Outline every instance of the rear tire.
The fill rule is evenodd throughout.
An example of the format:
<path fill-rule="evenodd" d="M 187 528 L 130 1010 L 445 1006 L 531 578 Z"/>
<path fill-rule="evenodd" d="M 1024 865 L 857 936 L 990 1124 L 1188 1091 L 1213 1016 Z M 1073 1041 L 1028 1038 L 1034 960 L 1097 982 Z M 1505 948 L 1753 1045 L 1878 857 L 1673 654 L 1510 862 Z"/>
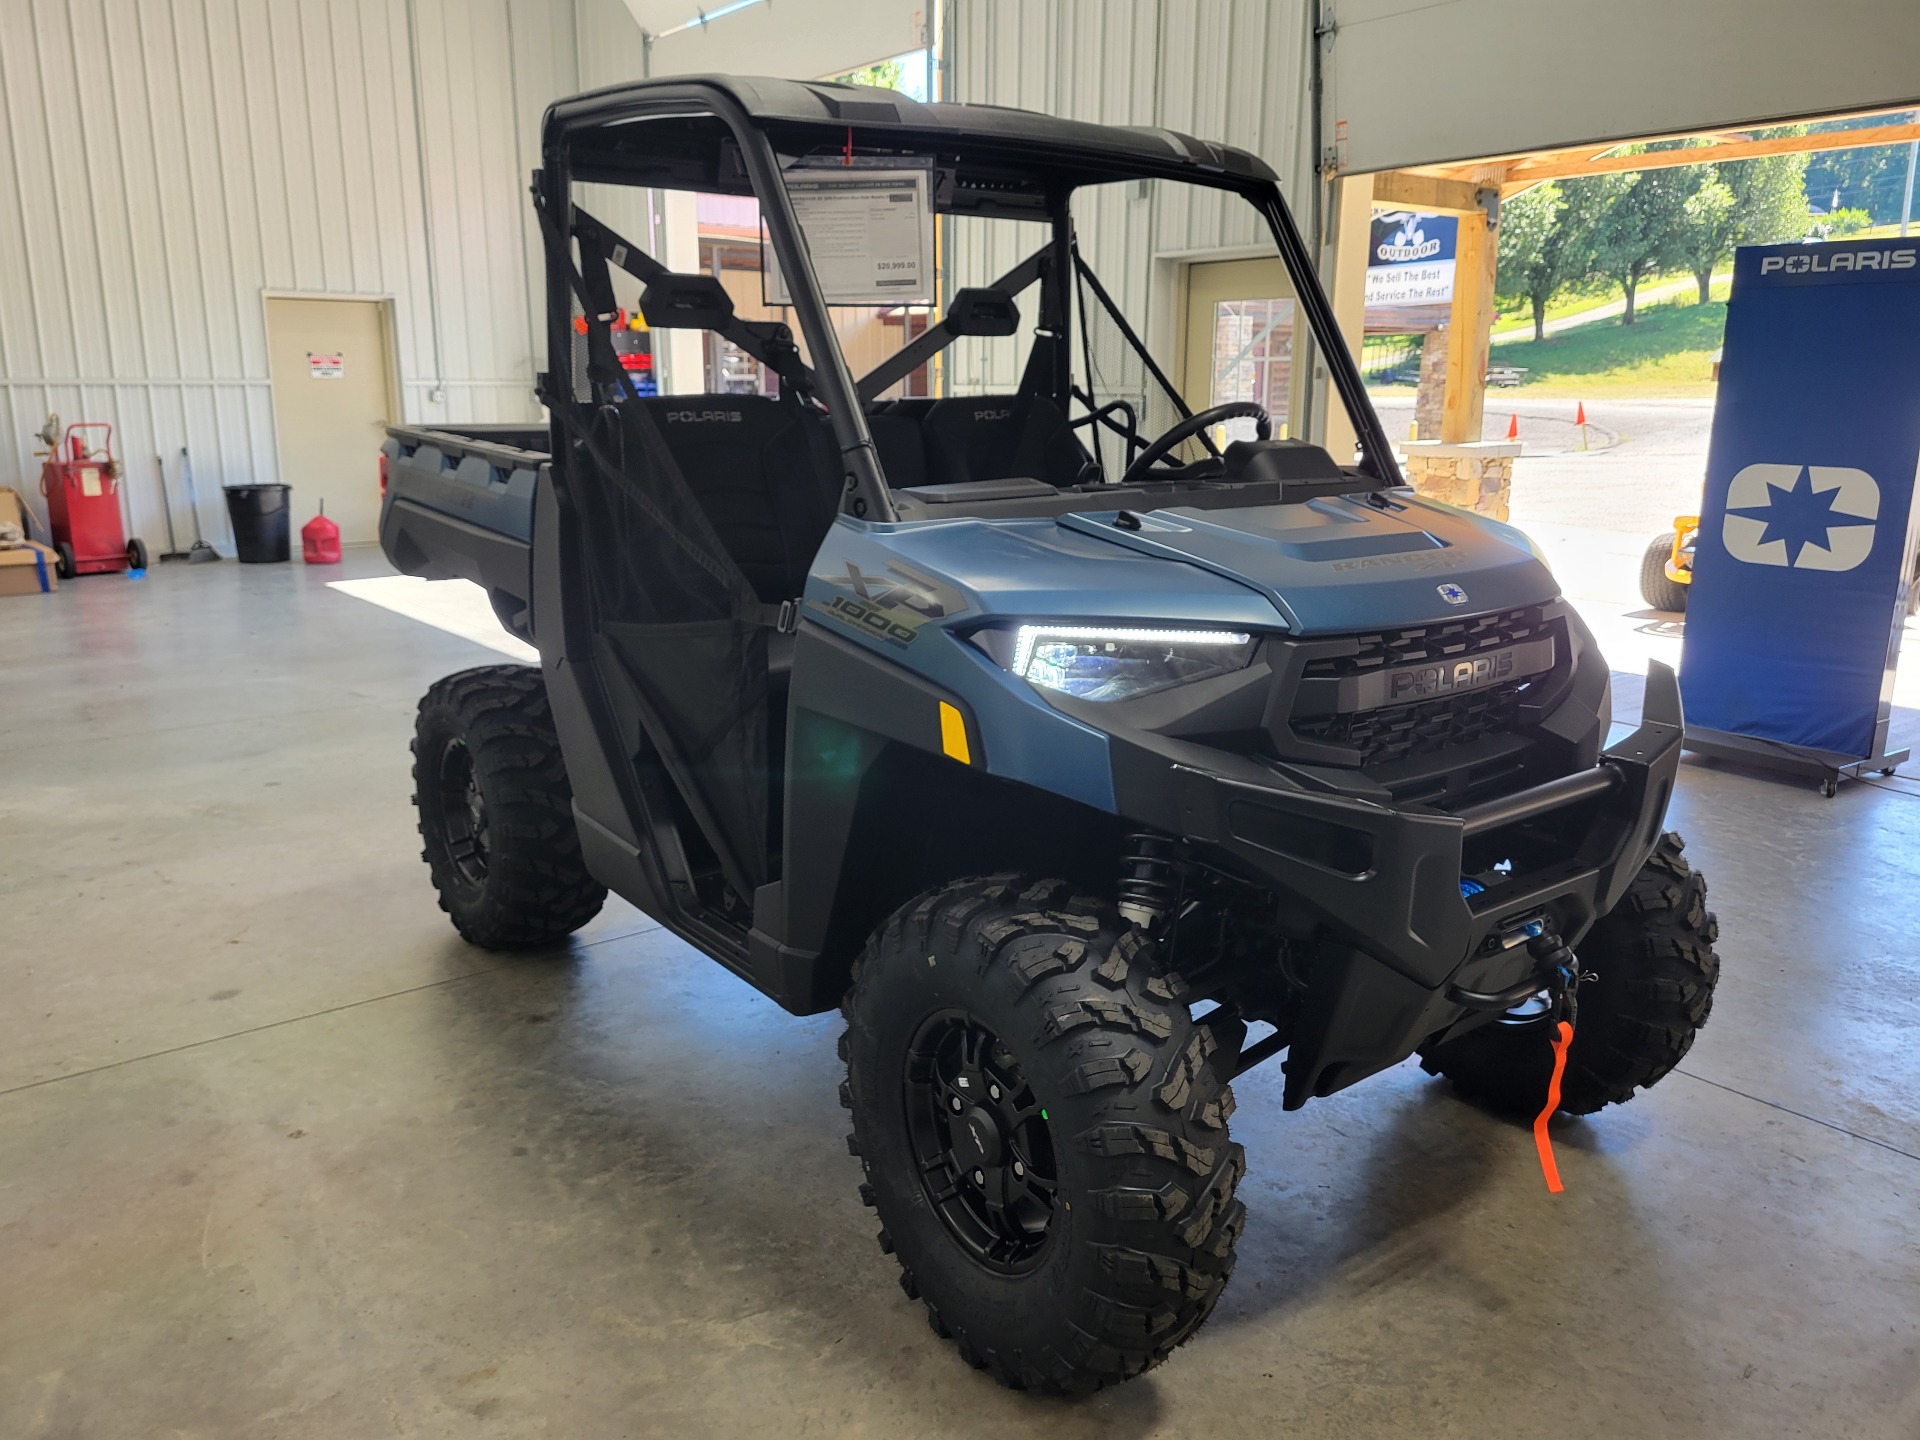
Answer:
<path fill-rule="evenodd" d="M 1213 1068 L 1214 1035 L 1191 1021 L 1177 977 L 1159 973 L 1152 943 L 1105 902 L 1074 895 L 1066 882 L 1001 876 L 933 889 L 896 913 L 862 952 L 846 1002 L 844 1103 L 854 1112 L 850 1148 L 863 1159 L 862 1199 L 879 1212 L 881 1249 L 897 1256 L 906 1295 L 924 1301 L 933 1330 L 956 1343 L 964 1360 L 1011 1388 L 1081 1394 L 1152 1368 L 1203 1323 L 1226 1284 L 1245 1210 L 1233 1196 L 1245 1159 L 1226 1131 L 1232 1096 Z"/>
<path fill-rule="evenodd" d="M 75 552 L 70 542 L 56 542 L 56 575 L 62 579 L 73 579 L 77 574 Z"/>
<path fill-rule="evenodd" d="M 608 893 L 585 869 L 573 815 L 570 785 L 538 668 L 502 665 L 476 668 L 447 677 L 431 687 L 419 706 L 413 750 L 414 797 L 426 859 L 441 904 L 464 939 L 485 949 L 517 949 L 552 944 L 593 919 Z"/>
<path fill-rule="evenodd" d="M 127 551 L 129 569 L 143 571 L 148 568 L 148 551 L 143 541 L 138 538 L 128 540 Z"/>
<path fill-rule="evenodd" d="M 1582 969 L 1598 977 L 1580 985 L 1577 1025 L 1563 1080 L 1560 1111 L 1584 1115 L 1626 1100 L 1665 1077 L 1687 1053 L 1709 1016 L 1719 972 L 1717 917 L 1706 907 L 1707 883 L 1682 857 L 1682 837 L 1666 832 L 1616 908 L 1601 918 L 1576 950 Z M 1492 1022 L 1449 1042 L 1420 1050 L 1425 1071 L 1448 1077 L 1462 1096 L 1502 1112 L 1531 1116 L 1544 1108 L 1553 1058 L 1547 1024 L 1510 1025 Z"/>
<path fill-rule="evenodd" d="M 1675 581 L 1666 572 L 1666 566 L 1672 554 L 1673 537 L 1670 532 L 1651 541 L 1643 554 L 1640 575 L 1640 589 L 1643 599 L 1650 608 L 1662 611 L 1684 613 L 1687 607 L 1688 586 Z"/>

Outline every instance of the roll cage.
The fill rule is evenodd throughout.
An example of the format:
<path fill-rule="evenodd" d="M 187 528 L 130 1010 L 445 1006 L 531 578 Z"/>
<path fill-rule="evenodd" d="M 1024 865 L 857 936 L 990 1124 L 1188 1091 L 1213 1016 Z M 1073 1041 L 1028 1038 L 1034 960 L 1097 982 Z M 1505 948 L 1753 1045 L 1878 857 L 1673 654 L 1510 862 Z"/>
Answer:
<path fill-rule="evenodd" d="M 738 320 L 725 334 L 827 414 L 845 483 L 844 511 L 881 522 L 898 517 L 865 412 L 873 398 L 957 336 L 969 332 L 963 306 L 1040 285 L 1039 324 L 1021 389 L 1046 395 L 1077 426 L 1099 425 L 1121 436 L 1129 459 L 1145 442 L 1127 402 L 1102 402 L 1072 383 L 1073 301 L 1100 307 L 1184 420 L 1193 412 L 1077 249 L 1071 213 L 1072 194 L 1087 185 L 1160 178 L 1238 193 L 1263 216 L 1291 279 L 1315 345 L 1358 437 L 1357 471 L 1376 487 L 1401 483 L 1397 465 L 1271 170 L 1253 155 L 1165 130 L 1098 126 L 999 107 L 918 103 L 892 92 L 821 82 L 698 76 L 632 83 L 565 100 L 548 109 L 533 195 L 548 243 L 548 371 L 540 377 L 541 398 L 557 412 L 573 387 L 563 383 L 577 344 L 573 295 L 588 321 L 590 345 L 613 306 L 593 263 L 603 257 L 648 283 L 666 268 L 572 203 L 572 185 L 581 181 L 752 196 L 787 284 L 812 366 L 803 366 L 782 328 Z M 854 377 L 846 361 L 784 181 L 782 156 L 839 155 L 869 159 L 901 154 L 936 154 L 935 213 L 1035 220 L 1048 225 L 1048 242 L 992 285 L 951 294 L 942 319 L 864 377 Z"/>

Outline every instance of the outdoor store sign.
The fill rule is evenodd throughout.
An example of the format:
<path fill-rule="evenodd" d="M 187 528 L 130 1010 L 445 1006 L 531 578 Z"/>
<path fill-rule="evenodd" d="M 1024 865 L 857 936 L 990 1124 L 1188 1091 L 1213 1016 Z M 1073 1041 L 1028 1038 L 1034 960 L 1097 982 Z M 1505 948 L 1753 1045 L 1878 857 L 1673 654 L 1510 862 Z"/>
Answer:
<path fill-rule="evenodd" d="M 1920 239 L 1892 239 L 1741 248 L 1736 256 L 1685 631 L 1681 677 L 1689 741 L 1712 754 L 1730 750 L 1763 762 L 1770 754 L 1794 769 L 1820 757 L 1837 769 L 1852 761 L 1891 760 L 1885 749 L 1893 679 L 1915 549 L 1914 490 L 1920 447 Z"/>
<path fill-rule="evenodd" d="M 1457 218 L 1406 212 L 1385 212 L 1372 218 L 1364 303 L 1367 307 L 1445 303 L 1451 300 L 1455 270 Z"/>
<path fill-rule="evenodd" d="M 784 177 L 824 298 L 830 304 L 870 306 L 929 303 L 933 294 L 933 224 L 929 169 L 841 168 L 795 169 Z M 791 293 L 769 246 L 764 268 L 767 304 L 791 305 Z"/>

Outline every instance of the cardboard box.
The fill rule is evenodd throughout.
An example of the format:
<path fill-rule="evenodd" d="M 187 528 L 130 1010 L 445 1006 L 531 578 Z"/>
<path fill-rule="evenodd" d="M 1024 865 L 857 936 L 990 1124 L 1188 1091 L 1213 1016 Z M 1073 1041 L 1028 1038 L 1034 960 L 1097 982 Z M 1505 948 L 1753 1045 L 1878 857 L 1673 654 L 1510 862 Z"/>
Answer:
<path fill-rule="evenodd" d="M 50 547 L 29 541 L 18 547 L 0 547 L 0 596 L 33 595 L 52 592 L 57 589 L 57 553 Z"/>

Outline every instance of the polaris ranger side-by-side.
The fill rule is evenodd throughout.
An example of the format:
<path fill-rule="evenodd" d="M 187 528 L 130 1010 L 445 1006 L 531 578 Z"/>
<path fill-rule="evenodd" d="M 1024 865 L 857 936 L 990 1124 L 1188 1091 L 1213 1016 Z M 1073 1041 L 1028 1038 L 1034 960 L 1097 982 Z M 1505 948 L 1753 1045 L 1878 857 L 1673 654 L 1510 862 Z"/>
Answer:
<path fill-rule="evenodd" d="M 1641 726 L 1610 748 L 1610 671 L 1529 541 L 1510 527 L 1420 498 L 1405 486 L 1270 170 L 1254 155 L 1158 129 L 1114 128 L 829 84 L 705 77 L 639 82 L 555 104 L 532 188 L 547 259 L 545 429 L 391 430 L 381 539 L 400 570 L 477 581 L 542 663 L 449 676 L 420 705 L 415 796 L 433 881 L 459 932 L 482 947 L 546 945 L 588 921 L 611 888 L 796 1014 L 843 1007 L 852 1150 L 905 1289 L 969 1361 L 1012 1387 L 1081 1392 L 1152 1367 L 1202 1323 L 1223 1290 L 1243 1222 L 1230 1081 L 1281 1055 L 1289 1110 L 1414 1056 L 1477 1100 L 1517 1112 L 1598 1110 L 1667 1075 L 1708 1016 L 1718 965 L 1703 883 L 1661 825 L 1678 763 L 1682 714 L 1672 672 L 1653 667 Z M 1172 269 L 1152 260 L 1203 235 L 1268 242 L 1288 278 L 1277 300 L 1221 307 L 1179 366 L 1157 355 Z M 697 192 L 702 269 L 666 268 L 662 195 Z M 1359 438 L 1355 455 L 1313 444 L 1311 378 L 1321 366 Z M 926 256 L 975 281 L 930 307 Z M 649 367 L 671 349 L 665 395 Z"/>

